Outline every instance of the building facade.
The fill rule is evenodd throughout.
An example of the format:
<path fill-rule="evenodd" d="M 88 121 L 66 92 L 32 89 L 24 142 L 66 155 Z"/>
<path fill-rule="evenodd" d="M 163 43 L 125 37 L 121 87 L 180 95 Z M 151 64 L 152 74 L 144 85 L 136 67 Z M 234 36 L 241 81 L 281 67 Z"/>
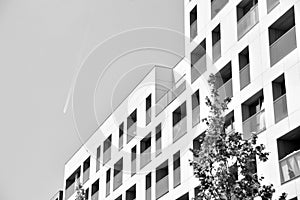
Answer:
<path fill-rule="evenodd" d="M 192 199 L 197 191 L 198 182 L 194 177 L 189 161 L 195 159 L 189 149 L 199 147 L 198 136 L 205 132 L 206 125 L 199 120 L 207 116 L 208 110 L 205 104 L 205 97 L 210 94 L 206 80 L 210 73 L 217 73 L 217 85 L 221 97 L 232 97 L 225 119 L 225 130 L 242 132 L 246 140 L 252 132 L 258 134 L 259 142 L 264 144 L 270 153 L 269 160 L 265 163 L 257 163 L 257 173 L 264 176 L 266 183 L 273 183 L 276 190 L 276 196 L 283 192 L 288 193 L 288 199 L 300 198 L 300 108 L 300 75 L 299 52 L 300 31 L 297 26 L 300 22 L 300 0 L 184 0 L 185 16 L 185 57 L 172 69 L 162 66 L 156 66 L 145 76 L 141 82 L 65 165 L 64 190 L 64 200 L 75 200 L 75 186 L 78 179 L 83 185 L 88 200 L 132 200 L 136 199 L 143 200 L 167 199 L 186 200 Z"/>

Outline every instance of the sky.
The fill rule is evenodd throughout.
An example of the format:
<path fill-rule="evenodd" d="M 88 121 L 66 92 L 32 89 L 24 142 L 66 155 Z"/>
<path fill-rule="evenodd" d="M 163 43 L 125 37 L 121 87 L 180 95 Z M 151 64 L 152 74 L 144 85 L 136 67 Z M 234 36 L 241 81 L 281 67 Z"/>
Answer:
<path fill-rule="evenodd" d="M 63 187 L 63 179 L 64 165 L 82 144 L 149 70 L 155 64 L 172 66 L 179 61 L 184 52 L 183 23 L 183 0 L 118 0 L 0 0 L 0 118 L 1 122 L 0 129 L 0 156 L 1 160 L 0 169 L 0 200 L 13 200 L 28 199 L 33 200 L 50 199 L 57 191 Z"/>

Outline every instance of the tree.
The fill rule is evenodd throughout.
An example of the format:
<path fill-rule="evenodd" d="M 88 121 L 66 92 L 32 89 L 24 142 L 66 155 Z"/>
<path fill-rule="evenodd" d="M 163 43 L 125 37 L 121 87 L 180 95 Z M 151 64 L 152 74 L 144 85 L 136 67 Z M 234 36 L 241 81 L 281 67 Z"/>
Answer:
<path fill-rule="evenodd" d="M 215 75 L 210 75 L 208 82 L 211 89 L 210 97 L 206 97 L 206 104 L 209 108 L 209 116 L 203 120 L 208 127 L 205 133 L 200 136 L 200 149 L 191 149 L 196 159 L 190 162 L 194 169 L 194 176 L 199 179 L 200 183 L 198 188 L 200 193 L 195 194 L 195 199 L 208 200 L 249 200 L 255 197 L 261 197 L 262 200 L 271 200 L 275 190 L 272 184 L 268 185 L 263 185 L 262 183 L 263 177 L 259 177 L 256 172 L 256 158 L 263 162 L 267 161 L 269 153 L 265 151 L 265 146 L 261 144 L 257 145 L 257 137 L 254 133 L 249 140 L 243 140 L 242 134 L 237 132 L 225 133 L 224 124 L 224 113 L 228 108 L 227 106 L 230 101 L 229 98 L 221 101 L 216 86 L 216 79 Z M 285 200 L 287 195 L 284 192 L 279 198 L 279 200 Z"/>
<path fill-rule="evenodd" d="M 83 188 L 81 183 L 79 182 L 78 181 L 75 190 L 76 188 L 76 195 L 75 200 L 86 200 L 85 195 L 85 190 Z"/>

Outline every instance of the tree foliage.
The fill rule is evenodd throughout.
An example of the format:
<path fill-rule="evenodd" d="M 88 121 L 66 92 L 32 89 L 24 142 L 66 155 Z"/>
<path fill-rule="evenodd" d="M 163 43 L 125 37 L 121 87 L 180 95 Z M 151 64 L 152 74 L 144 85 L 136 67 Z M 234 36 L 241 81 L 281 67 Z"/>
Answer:
<path fill-rule="evenodd" d="M 75 200 L 86 200 L 85 195 L 85 190 L 83 188 L 81 183 L 79 181 L 76 186 L 76 195 Z"/>
<path fill-rule="evenodd" d="M 263 162 L 267 161 L 269 153 L 265 151 L 265 146 L 261 144 L 257 144 L 257 137 L 254 133 L 249 140 L 243 140 L 242 134 L 237 132 L 225 133 L 224 124 L 224 113 L 228 108 L 227 106 L 231 99 L 220 100 L 218 92 L 216 88 L 216 77 L 211 74 L 208 82 L 211 88 L 210 97 L 206 97 L 206 104 L 209 108 L 209 113 L 208 117 L 202 120 L 207 123 L 207 129 L 204 135 L 201 135 L 200 140 L 200 149 L 191 149 L 196 159 L 190 162 L 194 169 L 194 175 L 200 181 L 198 189 L 199 189 L 199 193 L 195 195 L 195 199 L 208 200 L 249 200 L 255 197 L 260 197 L 264 200 L 271 200 L 275 190 L 272 184 L 268 185 L 263 185 L 262 183 L 263 177 L 259 177 L 256 172 L 256 158 Z M 286 195 L 284 192 L 279 198 L 279 200 L 286 200 Z"/>

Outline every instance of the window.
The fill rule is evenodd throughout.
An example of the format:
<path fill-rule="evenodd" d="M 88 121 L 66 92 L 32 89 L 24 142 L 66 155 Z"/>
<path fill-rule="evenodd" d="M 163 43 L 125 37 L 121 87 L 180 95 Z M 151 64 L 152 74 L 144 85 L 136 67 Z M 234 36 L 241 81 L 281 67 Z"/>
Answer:
<path fill-rule="evenodd" d="M 193 40 L 197 35 L 197 6 L 195 6 L 190 13 L 190 40 Z"/>
<path fill-rule="evenodd" d="M 204 39 L 191 53 L 191 79 L 192 83 L 197 79 L 205 72 L 207 68 L 206 61 L 206 39 Z"/>
<path fill-rule="evenodd" d="M 92 188 L 91 199 L 94 200 L 98 200 L 98 195 L 99 197 L 98 193 L 99 189 L 99 179 L 97 180 L 92 184 Z"/>
<path fill-rule="evenodd" d="M 187 191 L 187 193 L 176 199 L 177 200 L 189 200 L 189 194 Z"/>
<path fill-rule="evenodd" d="M 88 187 L 85 191 L 85 200 L 88 200 L 89 198 L 89 189 Z"/>
<path fill-rule="evenodd" d="M 205 136 L 205 132 L 202 133 L 196 137 L 193 141 L 193 150 L 200 150 L 201 146 L 201 144 Z M 193 155 L 193 160 L 195 161 L 199 161 L 199 157 L 195 155 Z"/>
<path fill-rule="evenodd" d="M 242 104 L 242 113 L 243 129 L 244 139 L 248 139 L 250 138 L 252 133 L 258 134 L 259 133 L 265 130 L 266 126 L 265 127 L 265 122 L 264 107 L 265 109 L 264 103 L 264 99 L 263 90 L 261 90 L 258 92 Z"/>
<path fill-rule="evenodd" d="M 187 130 L 186 117 L 186 102 L 182 103 L 177 109 L 173 111 L 173 142 L 175 142 L 185 134 Z"/>
<path fill-rule="evenodd" d="M 80 165 L 66 181 L 66 186 L 65 195 L 66 199 L 67 199 L 75 193 L 75 189 L 76 181 L 81 178 L 80 177 L 81 168 Z"/>
<path fill-rule="evenodd" d="M 100 158 L 101 154 L 100 156 L 101 152 L 101 145 L 97 147 L 97 151 L 96 155 L 97 153 L 96 158 L 97 156 L 96 161 L 96 172 L 99 171 L 100 167 Z"/>
<path fill-rule="evenodd" d="M 177 153 L 173 155 L 173 186 L 174 188 L 178 186 L 181 182 L 181 178 L 180 163 L 180 151 L 177 152 Z"/>
<path fill-rule="evenodd" d="M 234 122 L 234 112 L 232 111 L 225 116 L 224 127 L 225 133 L 229 134 L 229 133 L 233 132 L 235 127 Z"/>
<path fill-rule="evenodd" d="M 165 162 L 160 165 L 160 166 L 156 168 L 156 199 L 160 198 L 162 196 L 168 192 L 169 190 L 168 170 L 168 160 L 165 161 Z"/>
<path fill-rule="evenodd" d="M 133 186 L 126 191 L 126 200 L 135 200 L 136 198 L 136 185 Z"/>
<path fill-rule="evenodd" d="M 295 49 L 297 48 L 296 35 L 295 24 L 295 20 L 294 7 L 290 9 L 276 21 L 268 28 L 269 32 L 270 64 L 272 66 L 274 65 L 286 56 Z"/>
<path fill-rule="evenodd" d="M 216 75 L 216 88 L 218 89 L 219 95 L 221 101 L 225 99 L 226 98 L 230 98 L 233 96 L 232 81 L 232 69 L 231 62 L 230 60 Z"/>
<path fill-rule="evenodd" d="M 122 185 L 123 169 L 123 158 L 121 158 L 114 166 L 114 177 L 113 190 L 115 190 L 121 186 Z"/>
<path fill-rule="evenodd" d="M 192 125 L 193 127 L 199 123 L 200 123 L 200 103 L 199 90 L 198 90 L 194 93 L 193 93 L 191 98 L 192 100 Z"/>
<path fill-rule="evenodd" d="M 258 4 L 258 0 L 242 0 L 237 6 L 237 29 L 238 39 L 240 39 L 256 25 L 259 21 Z"/>
<path fill-rule="evenodd" d="M 211 0 L 211 19 L 213 19 L 223 8 L 228 2 L 230 0 Z"/>
<path fill-rule="evenodd" d="M 136 136 L 136 132 L 137 126 L 136 127 L 137 117 L 137 109 L 135 109 L 130 115 L 127 119 L 127 143 L 128 143 Z"/>
<path fill-rule="evenodd" d="M 276 123 L 287 117 L 288 114 L 287 107 L 286 93 L 285 82 L 284 74 L 283 74 L 277 78 L 273 81 L 272 80 L 273 97 L 274 113 L 275 119 L 275 123 Z"/>
<path fill-rule="evenodd" d="M 83 183 L 85 183 L 89 178 L 89 176 L 90 172 L 89 174 L 90 168 L 90 157 L 89 157 L 84 161 L 83 166 Z"/>
<path fill-rule="evenodd" d="M 124 133 L 124 122 L 122 122 L 119 126 L 119 150 L 123 148 Z"/>
<path fill-rule="evenodd" d="M 267 11 L 268 13 L 272 11 L 270 10 L 273 10 L 280 2 L 280 0 L 267 0 Z"/>
<path fill-rule="evenodd" d="M 141 140 L 140 145 L 140 169 L 141 169 L 151 161 L 151 133 L 149 133 L 146 137 Z"/>
<path fill-rule="evenodd" d="M 161 124 L 159 124 L 156 128 L 155 140 L 156 142 L 156 156 L 157 156 L 161 153 L 162 149 L 161 133 Z"/>
<path fill-rule="evenodd" d="M 292 130 L 283 136 L 278 139 L 277 140 L 278 153 L 280 170 L 281 179 L 281 183 L 284 183 L 293 179 L 300 176 L 300 126 L 298 126 L 298 127 Z"/>
<path fill-rule="evenodd" d="M 119 197 L 114 200 L 122 200 L 122 195 L 119 196 Z"/>
<path fill-rule="evenodd" d="M 146 195 L 145 193 L 146 197 L 146 200 L 151 200 L 151 171 L 150 173 L 146 175 L 146 189 L 145 187 Z"/>
<path fill-rule="evenodd" d="M 134 146 L 131 150 L 131 175 L 132 177 L 135 173 L 136 175 L 136 146 Z"/>
<path fill-rule="evenodd" d="M 146 99 L 146 125 L 148 125 L 151 121 L 152 116 L 151 111 L 151 103 L 152 105 L 151 100 L 151 93 Z"/>
<path fill-rule="evenodd" d="M 250 84 L 250 73 L 249 52 L 249 48 L 247 47 L 241 51 L 238 56 L 239 58 L 239 71 L 240 77 L 240 90 L 241 90 L 246 87 L 246 86 Z"/>
<path fill-rule="evenodd" d="M 103 156 L 103 165 L 105 165 L 111 158 L 111 147 L 112 135 L 111 135 L 104 141 Z"/>
<path fill-rule="evenodd" d="M 111 175 L 111 169 L 108 169 L 106 172 L 106 198 L 110 193 L 110 181 L 111 177 L 110 179 Z"/>
<path fill-rule="evenodd" d="M 221 56 L 221 39 L 220 24 L 212 31 L 212 50 L 213 62 L 216 62 Z"/>

